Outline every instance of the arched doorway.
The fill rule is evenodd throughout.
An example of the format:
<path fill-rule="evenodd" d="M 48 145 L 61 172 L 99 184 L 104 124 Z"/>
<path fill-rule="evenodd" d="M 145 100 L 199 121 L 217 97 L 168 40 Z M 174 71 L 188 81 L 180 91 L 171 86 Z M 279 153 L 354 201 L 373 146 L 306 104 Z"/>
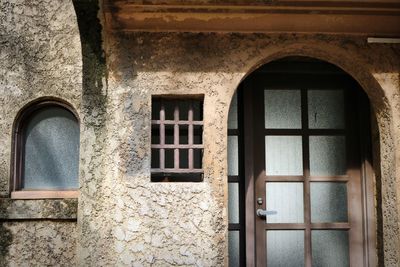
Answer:
<path fill-rule="evenodd" d="M 229 256 L 230 266 L 366 266 L 375 264 L 375 227 L 369 223 L 374 215 L 372 178 L 367 176 L 372 173 L 370 149 L 370 115 L 368 98 L 357 83 L 347 74 L 331 64 L 304 57 L 290 57 L 267 64 L 255 71 L 242 82 L 232 102 L 228 122 Z"/>

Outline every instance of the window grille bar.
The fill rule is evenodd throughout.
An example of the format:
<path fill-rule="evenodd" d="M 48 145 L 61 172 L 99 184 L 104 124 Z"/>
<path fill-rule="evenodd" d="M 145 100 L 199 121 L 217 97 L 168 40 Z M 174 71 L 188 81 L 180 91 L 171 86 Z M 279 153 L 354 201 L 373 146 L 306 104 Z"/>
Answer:
<path fill-rule="evenodd" d="M 201 169 L 191 169 L 193 170 L 185 169 L 181 169 L 169 168 L 165 169 L 153 168 L 152 167 L 151 172 L 156 173 L 203 173 L 203 170 Z"/>
<path fill-rule="evenodd" d="M 194 169 L 194 165 L 193 138 L 193 115 L 193 101 L 190 101 L 188 113 L 188 123 L 189 121 L 188 128 L 188 143 L 189 147 L 188 154 L 188 159 L 189 163 L 188 166 L 190 171 L 192 171 Z"/>
<path fill-rule="evenodd" d="M 165 120 L 162 122 L 166 125 L 173 125 L 177 124 L 182 125 L 189 125 L 191 122 L 194 125 L 203 125 L 203 121 L 194 121 L 190 122 L 189 120 L 177 120 L 179 121 L 171 120 Z M 157 125 L 161 123 L 161 120 L 151 120 L 151 124 L 153 125 Z M 237 131 L 236 129 L 235 131 Z"/>
<path fill-rule="evenodd" d="M 165 151 L 164 147 L 165 143 L 165 127 L 164 123 L 165 117 L 165 106 L 163 101 L 161 101 L 160 118 L 160 141 L 160 149 L 159 153 L 160 159 L 160 169 L 164 169 L 165 167 Z"/>
<path fill-rule="evenodd" d="M 182 174 L 195 175 L 203 173 L 202 167 L 196 165 L 197 161 L 195 162 L 197 154 L 195 153 L 202 151 L 204 148 L 202 141 L 195 145 L 196 127 L 203 128 L 203 121 L 194 121 L 195 114 L 196 102 L 191 100 L 184 102 L 188 104 L 187 109 L 183 110 L 180 109 L 180 102 L 176 100 L 160 100 L 159 120 L 151 120 L 151 124 L 158 128 L 160 132 L 157 132 L 159 138 L 159 142 L 151 144 L 151 148 L 158 151 L 160 163 L 151 168 L 152 176 L 162 176 L 176 178 L 173 174 L 182 175 Z M 167 132 L 170 128 L 173 132 L 172 136 L 173 141 L 167 144 Z M 172 119 L 166 120 L 167 113 L 171 107 L 172 109 Z M 180 112 L 185 112 L 184 117 L 188 118 L 184 120 L 180 120 L 182 113 Z M 201 129 L 201 136 L 203 131 Z M 201 160 L 201 157 L 197 160 Z"/>
<path fill-rule="evenodd" d="M 174 167 L 175 169 L 179 169 L 180 167 L 180 162 L 179 152 L 180 152 L 178 147 L 179 145 L 179 126 L 177 122 L 179 121 L 179 110 L 178 103 L 176 102 L 174 102 L 174 122 L 175 120 L 174 129 L 174 143 L 175 147 L 174 152 Z"/>
<path fill-rule="evenodd" d="M 151 144 L 151 148 L 158 149 L 192 149 L 190 148 L 197 149 L 202 149 L 205 147 L 201 144 L 195 144 L 191 145 L 187 144 L 181 144 L 177 145 L 173 144 L 167 144 L 163 145 L 159 144 L 153 144 L 152 146 Z"/>

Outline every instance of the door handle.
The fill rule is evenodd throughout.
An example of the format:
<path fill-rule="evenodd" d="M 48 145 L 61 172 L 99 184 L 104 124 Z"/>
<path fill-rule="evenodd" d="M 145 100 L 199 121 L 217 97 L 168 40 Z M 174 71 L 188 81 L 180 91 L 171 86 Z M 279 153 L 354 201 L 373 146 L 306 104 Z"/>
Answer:
<path fill-rule="evenodd" d="M 276 215 L 277 213 L 277 211 L 269 211 L 261 209 L 257 209 L 256 212 L 257 216 L 264 218 L 269 215 Z"/>

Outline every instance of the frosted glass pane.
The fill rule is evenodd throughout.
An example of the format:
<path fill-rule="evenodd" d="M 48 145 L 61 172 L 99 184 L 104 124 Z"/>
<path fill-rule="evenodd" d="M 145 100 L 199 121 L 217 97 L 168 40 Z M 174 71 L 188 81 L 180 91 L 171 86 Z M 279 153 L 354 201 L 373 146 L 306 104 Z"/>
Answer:
<path fill-rule="evenodd" d="M 266 171 L 267 175 L 303 175 L 302 145 L 302 136 L 265 136 L 266 166 Z"/>
<path fill-rule="evenodd" d="M 275 211 L 278 213 L 273 215 L 268 215 L 266 221 L 268 223 L 301 223 L 304 221 L 303 208 L 303 183 L 299 182 L 271 182 L 266 184 L 266 207 L 268 211 Z"/>
<path fill-rule="evenodd" d="M 318 128 L 343 129 L 345 125 L 344 118 L 344 98 L 342 90 L 308 90 L 308 112 L 309 128 Z"/>
<path fill-rule="evenodd" d="M 300 230 L 292 231 L 294 230 L 281 230 L 277 231 L 267 231 L 267 267 L 299 267 L 304 266 L 304 231 Z"/>
<path fill-rule="evenodd" d="M 348 233 L 347 231 L 339 230 L 312 230 L 312 267 L 344 267 L 349 266 L 349 254 Z"/>
<path fill-rule="evenodd" d="M 239 247 L 240 249 L 239 242 L 240 242 L 239 235 L 239 231 L 229 231 L 228 234 L 228 243 L 229 263 L 229 267 L 239 267 L 240 265 L 240 254 Z"/>
<path fill-rule="evenodd" d="M 265 90 L 264 93 L 265 115 L 265 128 L 286 128 L 301 129 L 301 96 L 299 90 Z"/>
<path fill-rule="evenodd" d="M 45 189 L 78 188 L 79 138 L 79 126 L 74 116 L 68 111 L 62 108 L 56 107 L 52 107 L 39 110 L 33 116 L 26 125 L 24 138 L 25 152 L 25 159 L 23 167 L 24 179 L 24 183 L 23 187 L 26 189 Z"/>
<path fill-rule="evenodd" d="M 239 223 L 239 187 L 238 183 L 228 183 L 228 213 L 229 223 Z"/>
<path fill-rule="evenodd" d="M 310 136 L 310 173 L 315 176 L 322 175 L 320 176 L 329 175 L 342 175 L 346 174 L 346 144 L 344 136 Z"/>
<path fill-rule="evenodd" d="M 346 183 L 326 182 L 313 182 L 310 184 L 311 202 L 311 218 L 312 222 L 347 222 L 347 187 Z"/>
<path fill-rule="evenodd" d="M 238 175 L 238 165 L 239 161 L 238 156 L 238 137 L 236 136 L 228 136 L 228 175 Z"/>
<path fill-rule="evenodd" d="M 237 105 L 237 95 L 235 92 L 235 96 L 234 94 L 230 107 L 228 117 L 228 129 L 237 129 L 238 127 L 238 122 Z"/>

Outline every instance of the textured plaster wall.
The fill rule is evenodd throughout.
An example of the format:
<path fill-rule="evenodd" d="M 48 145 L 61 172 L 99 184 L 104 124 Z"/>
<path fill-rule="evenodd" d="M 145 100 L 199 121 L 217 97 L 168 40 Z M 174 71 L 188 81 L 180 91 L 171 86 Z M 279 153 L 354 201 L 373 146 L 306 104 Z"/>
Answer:
<path fill-rule="evenodd" d="M 397 45 L 367 44 L 365 39 L 348 36 L 303 35 L 157 33 L 102 33 L 99 5 L 96 0 L 52 1 L 0 0 L 0 168 L 0 195 L 7 198 L 9 185 L 12 124 L 19 110 L 28 103 L 40 97 L 51 96 L 61 98 L 71 103 L 81 116 L 81 131 L 80 194 L 77 225 L 73 222 L 49 220 L 23 221 L 8 221 L 12 219 L 76 217 L 73 203 L 66 201 L 14 201 L 1 199 L 0 262 L 23 267 L 32 254 L 38 265 L 73 265 L 75 249 L 78 266 L 166 266 L 170 265 L 193 266 L 220 266 L 226 264 L 227 246 L 226 124 L 229 105 L 233 93 L 244 76 L 261 64 L 289 55 L 311 56 L 334 63 L 352 75 L 368 93 L 374 108 L 380 133 L 380 153 L 381 164 L 377 182 L 382 199 L 378 199 L 378 207 L 382 212 L 380 230 L 382 237 L 381 265 L 397 266 L 400 259 L 400 205 L 398 180 L 400 176 L 400 51 Z M 151 98 L 152 94 L 204 94 L 204 146 L 204 183 L 150 183 L 150 126 Z M 61 209 L 66 211 L 57 217 Z"/>
<path fill-rule="evenodd" d="M 62 99 L 68 102 L 80 113 L 82 82 L 82 61 L 80 39 L 75 12 L 72 1 L 60 0 L 37 0 L 33 1 L 19 0 L 0 0 L 0 266 L 70 266 L 75 264 L 76 244 L 76 216 L 77 200 L 9 200 L 9 187 L 11 163 L 12 137 L 13 124 L 19 111 L 29 103 L 40 98 L 50 97 Z M 46 218 L 53 219 L 67 219 L 70 221 L 41 220 Z M 35 221 L 15 219 L 36 219 Z"/>
<path fill-rule="evenodd" d="M 76 261 L 75 259 L 76 251 L 76 222 L 50 221 L 25 221 L 23 222 L 0 222 L 0 244 L 7 244 L 7 246 L 0 246 L 0 266 L 13 266 L 17 267 L 34 266 L 74 266 Z"/>
<path fill-rule="evenodd" d="M 95 169 L 87 167 L 90 174 L 90 182 L 81 190 L 78 261 L 81 265 L 160 266 L 174 265 L 195 266 L 220 266 L 226 264 L 227 225 L 226 208 L 227 195 L 226 174 L 226 147 L 227 115 L 231 97 L 243 77 L 256 67 L 271 60 L 292 55 L 310 56 L 334 63 L 352 75 L 368 93 L 376 113 L 380 135 L 381 172 L 378 176 L 382 191 L 382 201 L 377 201 L 382 211 L 382 240 L 381 262 L 388 266 L 397 266 L 400 258 L 398 180 L 400 148 L 400 124 L 397 118 L 399 114 L 399 78 L 400 62 L 398 45 L 366 44 L 366 39 L 348 36 L 340 37 L 320 35 L 208 34 L 180 33 L 109 33 L 105 34 L 105 51 L 107 56 L 108 78 L 105 112 L 86 116 L 93 121 L 100 117 L 105 142 L 97 145 L 97 150 L 86 152 L 87 161 L 99 162 L 98 154 L 101 153 L 101 168 Z M 150 124 L 151 98 L 152 94 L 205 94 L 204 109 L 204 183 L 150 183 Z M 88 137 L 85 142 L 94 142 Z"/>
<path fill-rule="evenodd" d="M 79 111 L 81 99 L 82 77 L 82 62 L 79 32 L 74 9 L 71 1 L 55 0 L 26 1 L 22 0 L 0 0 L 0 114 L 0 194 L 4 196 L 8 195 L 11 152 L 11 136 L 13 123 L 18 113 L 26 104 L 40 97 L 57 97 L 65 100 L 74 106 Z"/>

